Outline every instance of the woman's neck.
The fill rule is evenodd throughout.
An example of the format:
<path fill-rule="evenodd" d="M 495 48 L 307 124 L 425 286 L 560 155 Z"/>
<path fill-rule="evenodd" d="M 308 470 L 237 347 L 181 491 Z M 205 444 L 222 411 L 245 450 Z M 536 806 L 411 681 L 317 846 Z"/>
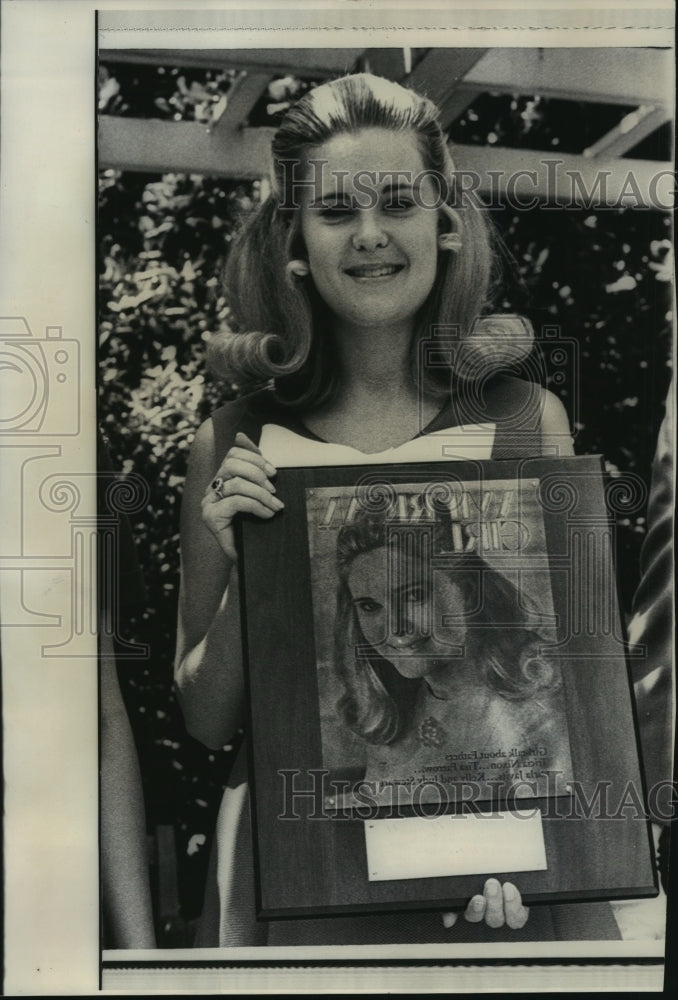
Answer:
<path fill-rule="evenodd" d="M 366 453 L 377 453 L 402 444 L 417 435 L 439 410 L 439 402 L 422 396 L 411 370 L 410 359 L 410 345 L 413 332 L 411 324 L 396 327 L 377 327 L 362 328 L 338 323 L 333 330 L 340 372 L 338 393 L 331 401 L 306 416 L 305 423 L 310 430 L 325 440 L 354 447 Z"/>
<path fill-rule="evenodd" d="M 487 698 L 487 692 L 486 685 L 481 682 L 482 674 L 481 669 L 473 657 L 468 654 L 460 659 L 434 661 L 431 671 L 425 678 L 425 682 L 431 695 L 436 699 L 446 701 L 464 699 L 467 706 L 476 701 L 480 704 L 484 704 Z"/>
<path fill-rule="evenodd" d="M 390 393 L 406 390 L 412 385 L 412 380 L 409 359 L 413 329 L 411 323 L 404 323 L 397 327 L 389 326 L 378 326 L 362 327 L 338 321 L 333 332 L 342 375 L 342 383 L 347 395 L 379 392 Z"/>

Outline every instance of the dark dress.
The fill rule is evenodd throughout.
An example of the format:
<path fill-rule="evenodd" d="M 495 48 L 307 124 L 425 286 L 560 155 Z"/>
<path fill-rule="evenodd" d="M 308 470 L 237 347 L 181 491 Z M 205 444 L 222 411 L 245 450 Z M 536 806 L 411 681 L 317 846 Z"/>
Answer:
<path fill-rule="evenodd" d="M 493 928 L 459 919 L 452 929 L 444 928 L 440 912 L 408 912 L 361 916 L 257 921 L 255 916 L 253 863 L 245 752 L 243 747 L 234 765 L 222 800 L 208 873 L 204 908 L 195 943 L 197 947 L 241 947 L 252 946 L 414 944 L 508 941 L 589 940 L 617 939 L 621 937 L 610 906 L 605 903 L 580 903 L 564 905 L 541 905 L 533 907 L 523 929 Z M 497 376 L 483 387 L 482 395 L 467 398 L 457 392 L 418 436 L 466 424 L 491 423 L 496 427 L 491 459 L 539 456 L 542 452 L 542 391 L 536 386 L 508 376 Z M 270 393 L 264 392 L 254 398 L 229 404 L 214 413 L 213 418 L 218 463 L 230 448 L 237 432 L 242 430 L 257 444 L 264 424 L 277 424 L 317 442 L 321 439 L 308 430 L 297 416 L 279 405 Z"/>

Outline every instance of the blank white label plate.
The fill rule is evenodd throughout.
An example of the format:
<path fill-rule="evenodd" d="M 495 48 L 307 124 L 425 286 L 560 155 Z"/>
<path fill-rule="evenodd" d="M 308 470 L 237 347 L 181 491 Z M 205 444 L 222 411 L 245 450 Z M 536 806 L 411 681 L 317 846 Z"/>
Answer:
<path fill-rule="evenodd" d="M 547 870 L 541 814 L 536 808 L 524 811 L 498 812 L 486 814 L 448 815 L 432 818 L 420 817 L 364 821 L 369 881 L 378 881 L 510 872 Z"/>

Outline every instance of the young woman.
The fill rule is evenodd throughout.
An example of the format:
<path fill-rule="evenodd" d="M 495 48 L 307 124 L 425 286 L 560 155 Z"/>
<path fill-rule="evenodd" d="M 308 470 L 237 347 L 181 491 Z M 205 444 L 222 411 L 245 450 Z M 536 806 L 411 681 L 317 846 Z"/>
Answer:
<path fill-rule="evenodd" d="M 559 670 L 539 650 L 548 639 L 537 631 L 537 608 L 507 578 L 474 553 L 448 557 L 446 567 L 431 574 L 420 555 L 388 535 L 385 515 L 359 511 L 351 523 L 340 528 L 337 539 L 338 591 L 333 665 L 344 689 L 337 710 L 345 726 L 362 739 L 366 756 L 365 782 L 384 791 L 379 797 L 389 806 L 393 782 L 415 777 L 406 787 L 398 786 L 399 801 L 419 802 L 455 794 L 455 783 L 471 777 L 484 797 L 492 797 L 490 781 L 502 783 L 504 797 L 550 795 L 544 770 L 572 779 L 568 729 Z M 478 758 L 472 769 L 444 762 L 468 760 L 474 750 Z M 436 518 L 434 530 L 443 536 L 446 525 Z M 498 747 L 509 753 L 487 762 Z"/>
<path fill-rule="evenodd" d="M 266 519 L 285 514 L 275 493 L 273 456 L 258 447 L 263 426 L 274 424 L 297 434 L 298 464 L 304 464 L 304 442 L 340 445 L 366 453 L 381 453 L 427 433 L 468 422 L 494 427 L 493 457 L 572 452 L 565 410 L 553 395 L 529 382 L 491 375 L 472 352 L 464 363 L 418 366 L 419 346 L 441 324 L 450 324 L 464 343 L 488 308 L 492 261 L 487 223 L 478 205 L 455 194 L 453 164 L 432 102 L 388 81 L 360 73 L 317 87 L 290 109 L 273 140 L 273 189 L 230 252 L 226 292 L 238 329 L 213 341 L 212 365 L 242 389 L 242 398 L 218 410 L 199 430 L 192 448 L 182 510 L 182 580 L 175 679 L 188 730 L 211 748 L 223 746 L 243 722 L 243 680 L 233 519 L 242 512 Z M 448 940 L 454 915 L 409 915 L 260 922 L 255 921 L 251 844 L 243 753 L 234 766 L 220 812 L 199 945 Z M 515 886 L 488 879 L 453 930 L 507 926 L 528 937 L 558 934 L 545 919 L 529 919 Z M 597 914 L 584 936 L 615 936 L 612 918 Z M 496 343 L 506 343 L 517 324 L 495 320 Z M 273 380 L 273 386 L 252 394 L 252 387 Z"/>

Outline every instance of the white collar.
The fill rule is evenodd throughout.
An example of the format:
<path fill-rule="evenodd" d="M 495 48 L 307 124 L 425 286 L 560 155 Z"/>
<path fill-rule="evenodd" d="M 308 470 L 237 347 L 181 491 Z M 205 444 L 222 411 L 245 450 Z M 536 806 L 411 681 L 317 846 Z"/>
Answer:
<path fill-rule="evenodd" d="M 376 453 L 364 453 L 350 446 L 324 442 L 303 436 L 276 424 L 263 425 L 259 446 L 264 456 L 278 468 L 301 466 L 329 466 L 385 464 L 422 463 L 450 461 L 490 459 L 495 435 L 495 424 L 487 423 L 448 428 L 419 436 L 399 446 Z"/>

